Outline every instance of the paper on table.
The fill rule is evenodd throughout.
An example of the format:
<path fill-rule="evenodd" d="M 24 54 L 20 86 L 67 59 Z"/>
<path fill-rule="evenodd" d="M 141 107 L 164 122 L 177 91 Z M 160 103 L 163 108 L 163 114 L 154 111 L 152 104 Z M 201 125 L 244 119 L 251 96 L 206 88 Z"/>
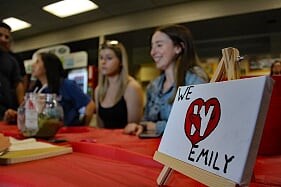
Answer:
<path fill-rule="evenodd" d="M 19 163 L 48 158 L 65 154 L 72 153 L 72 147 L 66 146 L 61 146 L 53 145 L 49 143 L 35 141 L 37 140 L 33 138 L 31 138 L 23 140 L 19 140 L 12 138 L 9 137 L 11 145 L 9 148 L 9 150 L 0 156 L 0 165 L 6 165 Z"/>
<path fill-rule="evenodd" d="M 33 138 L 30 138 L 22 140 L 18 140 L 14 138 L 10 137 L 9 138 L 11 145 L 9 148 L 9 151 L 15 151 L 26 150 L 35 149 L 46 148 L 55 147 L 57 146 L 47 143 L 35 141 L 37 140 Z"/>

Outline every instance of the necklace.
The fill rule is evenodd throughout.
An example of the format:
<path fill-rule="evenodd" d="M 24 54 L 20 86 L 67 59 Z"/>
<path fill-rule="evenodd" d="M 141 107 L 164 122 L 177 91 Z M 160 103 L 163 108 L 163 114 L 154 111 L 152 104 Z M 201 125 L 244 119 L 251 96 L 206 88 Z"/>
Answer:
<path fill-rule="evenodd" d="M 41 93 L 46 87 L 47 89 L 47 84 L 45 84 L 38 90 L 38 87 L 35 88 L 34 92 L 35 94 L 37 90 L 39 91 L 36 93 Z"/>

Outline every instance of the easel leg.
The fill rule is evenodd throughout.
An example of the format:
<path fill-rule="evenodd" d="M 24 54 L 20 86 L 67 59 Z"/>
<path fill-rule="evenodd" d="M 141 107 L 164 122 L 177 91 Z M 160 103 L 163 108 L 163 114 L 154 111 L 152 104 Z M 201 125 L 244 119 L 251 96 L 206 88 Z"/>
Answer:
<path fill-rule="evenodd" d="M 225 72 L 224 58 L 222 58 L 218 65 L 218 66 L 211 80 L 209 81 L 212 82 L 216 82 L 221 80 L 222 79 Z"/>
<path fill-rule="evenodd" d="M 167 166 L 164 166 L 162 170 L 157 179 L 157 184 L 160 186 L 165 185 L 169 178 L 172 173 L 173 169 Z"/>

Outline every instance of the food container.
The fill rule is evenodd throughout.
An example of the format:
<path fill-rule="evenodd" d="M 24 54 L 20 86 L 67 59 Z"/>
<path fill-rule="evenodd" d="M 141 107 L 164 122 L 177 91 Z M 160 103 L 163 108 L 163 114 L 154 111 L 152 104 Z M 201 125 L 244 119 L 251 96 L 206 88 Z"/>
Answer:
<path fill-rule="evenodd" d="M 57 95 L 55 94 L 30 93 L 26 93 L 24 102 L 22 103 L 18 109 L 17 123 L 18 127 L 22 134 L 26 137 L 49 138 L 53 137 L 58 132 L 59 128 L 63 126 L 63 107 L 59 104 Z"/>

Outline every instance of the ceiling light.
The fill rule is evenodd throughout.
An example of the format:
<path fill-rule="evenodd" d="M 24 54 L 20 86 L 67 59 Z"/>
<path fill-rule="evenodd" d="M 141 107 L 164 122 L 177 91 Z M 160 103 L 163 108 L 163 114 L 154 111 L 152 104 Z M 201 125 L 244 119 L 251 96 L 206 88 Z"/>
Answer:
<path fill-rule="evenodd" d="M 92 10 L 98 8 L 98 7 L 96 4 L 89 0 L 63 0 L 58 2 L 42 7 L 44 8 L 42 9 L 53 14 L 57 16 L 62 18 L 70 16 L 84 12 Z"/>
<path fill-rule="evenodd" d="M 108 42 L 110 43 L 108 44 L 113 45 L 117 45 L 119 42 L 116 40 L 112 40 Z"/>
<path fill-rule="evenodd" d="M 26 28 L 31 27 L 31 24 L 28 23 L 19 19 L 12 17 L 4 19 L 3 18 L 3 22 L 9 25 L 12 29 L 11 31 L 13 32 L 16 31 L 21 30 Z"/>

